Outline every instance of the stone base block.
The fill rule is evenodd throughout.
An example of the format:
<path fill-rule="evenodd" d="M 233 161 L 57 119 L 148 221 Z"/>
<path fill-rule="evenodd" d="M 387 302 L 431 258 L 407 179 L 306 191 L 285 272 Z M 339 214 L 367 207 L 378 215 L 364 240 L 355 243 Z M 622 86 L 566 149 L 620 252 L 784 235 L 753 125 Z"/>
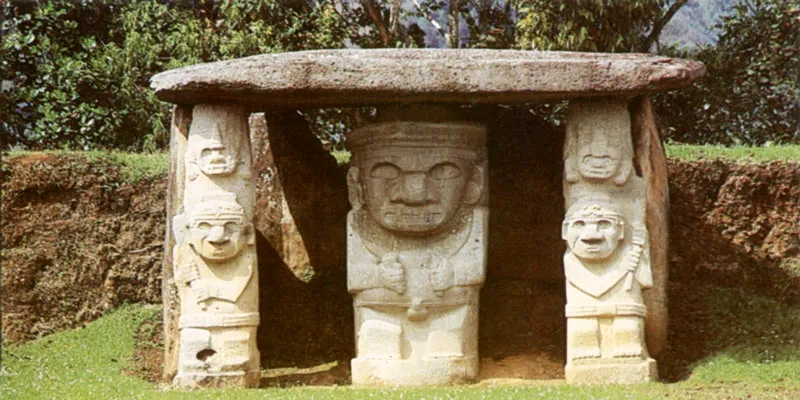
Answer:
<path fill-rule="evenodd" d="M 190 389 L 199 388 L 239 388 L 243 387 L 252 388 L 259 388 L 261 375 L 259 371 L 252 371 L 248 372 L 238 371 L 236 372 L 197 374 L 183 374 L 179 373 L 173 380 L 173 387 Z"/>
<path fill-rule="evenodd" d="M 616 359 L 596 359 L 589 361 L 574 362 L 566 365 L 565 369 L 566 381 L 570 384 L 632 384 L 643 383 L 658 380 L 658 375 L 656 361 L 652 359 L 643 360 L 639 359 L 635 359 L 628 361 Z"/>
<path fill-rule="evenodd" d="M 405 360 L 391 359 L 376 359 L 356 358 L 351 361 L 352 375 L 352 384 L 360 386 L 405 387 L 438 386 L 467 383 L 474 381 L 478 377 L 479 367 L 479 361 L 477 356 L 468 356 L 466 357 Z"/>

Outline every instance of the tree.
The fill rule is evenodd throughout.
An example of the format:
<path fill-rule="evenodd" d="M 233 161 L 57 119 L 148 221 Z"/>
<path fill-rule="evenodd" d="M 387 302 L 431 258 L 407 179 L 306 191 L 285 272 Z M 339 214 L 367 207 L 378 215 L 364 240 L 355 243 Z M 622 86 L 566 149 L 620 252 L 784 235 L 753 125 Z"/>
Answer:
<path fill-rule="evenodd" d="M 31 148 L 118 148 L 132 150 L 152 149 L 166 146 L 169 105 L 158 101 L 148 86 L 149 77 L 158 72 L 191 64 L 279 51 L 343 47 L 347 32 L 333 6 L 329 4 L 289 1 L 289 6 L 277 0 L 164 1 L 150 0 L 122 1 L 92 0 L 49 0 L 29 7 L 26 2 L 5 7 L 0 67 L 0 75 L 6 79 L 0 113 L 2 146 L 19 145 Z"/>
<path fill-rule="evenodd" d="M 547 50 L 563 50 L 601 52 L 648 52 L 658 40 L 662 30 L 675 14 L 688 1 L 682 0 L 603 1 L 589 0 L 570 0 L 553 2 L 545 0 L 519 0 L 519 19 L 516 25 L 516 38 L 518 46 L 524 49 Z"/>
<path fill-rule="evenodd" d="M 734 6 L 732 14 L 725 17 L 718 27 L 722 31 L 717 46 L 706 46 L 696 51 L 672 51 L 673 55 L 699 59 L 707 65 L 706 79 L 687 90 L 664 94 L 658 101 L 669 136 L 673 140 L 690 142 L 760 144 L 768 142 L 783 143 L 797 143 L 800 139 L 800 36 L 800 0 L 744 0 Z"/>

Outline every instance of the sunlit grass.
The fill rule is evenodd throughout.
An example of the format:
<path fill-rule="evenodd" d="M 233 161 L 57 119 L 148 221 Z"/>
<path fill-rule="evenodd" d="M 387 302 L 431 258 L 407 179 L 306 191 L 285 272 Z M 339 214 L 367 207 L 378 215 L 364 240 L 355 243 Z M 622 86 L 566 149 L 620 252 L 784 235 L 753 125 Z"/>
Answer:
<path fill-rule="evenodd" d="M 166 175 L 169 170 L 169 155 L 167 152 L 151 153 L 134 153 L 115 151 L 94 150 L 90 151 L 52 150 L 41 152 L 19 151 L 12 151 L 8 153 L 9 159 L 22 156 L 27 156 L 40 154 L 51 155 L 58 157 L 70 157 L 78 159 L 84 159 L 88 162 L 106 162 L 120 166 L 120 173 L 123 180 L 133 183 L 143 179 Z"/>
<path fill-rule="evenodd" d="M 654 383 L 630 386 L 608 385 L 586 386 L 568 386 L 562 382 L 544 381 L 513 382 L 495 386 L 483 384 L 448 388 L 412 389 L 356 389 L 348 386 L 275 388 L 190 391 L 167 390 L 122 372 L 130 365 L 136 329 L 141 323 L 160 311 L 155 306 L 125 306 L 78 330 L 59 333 L 25 345 L 4 347 L 0 392 L 1 399 L 251 399 L 255 398 L 284 399 L 576 399 L 723 399 L 727 398 L 784 399 L 800 398 L 800 361 L 796 351 L 787 349 L 789 356 L 768 362 L 738 355 L 735 348 L 729 353 L 722 353 L 699 362 L 689 380 L 676 384 Z M 751 312 L 755 312 L 761 306 L 757 304 Z"/>
<path fill-rule="evenodd" d="M 782 145 L 762 146 L 758 147 L 754 146 L 732 146 L 730 147 L 715 145 L 666 144 L 665 148 L 667 157 L 672 158 L 690 161 L 703 159 L 708 160 L 732 160 L 742 162 L 796 161 L 800 161 L 800 145 Z"/>

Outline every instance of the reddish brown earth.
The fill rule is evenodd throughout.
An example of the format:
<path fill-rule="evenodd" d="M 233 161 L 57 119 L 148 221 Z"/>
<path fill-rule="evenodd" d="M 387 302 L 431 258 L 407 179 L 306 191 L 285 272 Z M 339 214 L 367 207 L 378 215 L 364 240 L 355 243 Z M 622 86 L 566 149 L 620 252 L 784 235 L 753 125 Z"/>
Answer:
<path fill-rule="evenodd" d="M 98 160 L 89 162 L 81 156 L 32 155 L 3 161 L 2 174 L 2 338 L 11 342 L 22 342 L 90 322 L 121 303 L 132 302 L 156 303 L 161 300 L 159 268 L 163 251 L 165 179 L 145 180 L 134 184 L 123 182 L 118 165 Z"/>
<path fill-rule="evenodd" d="M 11 342 L 22 342 L 87 323 L 123 302 L 159 303 L 161 299 L 160 266 L 163 249 L 165 177 L 133 183 L 125 182 L 115 164 L 80 157 L 31 155 L 4 161 L 2 173 L 2 274 L 3 338 Z M 670 326 L 669 346 L 659 357 L 661 378 L 672 381 L 685 378 L 692 363 L 733 343 L 715 333 L 715 327 L 737 322 L 734 317 L 740 304 L 734 301 L 723 310 L 709 308 L 709 298 L 725 291 L 746 296 L 760 296 L 791 307 L 800 307 L 800 163 L 737 164 L 719 161 L 670 161 L 669 165 L 671 199 Z M 505 155 L 495 165 L 498 170 L 513 171 L 531 148 L 548 149 L 543 160 L 532 160 L 529 168 L 543 173 L 527 181 L 492 174 L 493 225 L 488 278 L 482 294 L 481 345 L 483 378 L 559 378 L 564 360 L 563 282 L 557 274 L 562 246 L 556 229 L 561 218 L 559 164 L 550 160 L 560 157 L 557 144 L 533 135 L 524 143 L 494 144 L 489 153 Z M 344 266 L 333 266 L 305 282 L 295 278 L 261 236 L 259 244 L 263 306 L 272 306 L 260 345 L 265 368 L 306 367 L 338 361 L 321 372 L 302 372 L 266 379 L 265 384 L 317 383 L 326 384 L 346 382 L 353 345 L 350 300 L 344 288 Z M 159 327 L 149 326 L 138 333 L 141 343 L 137 373 L 157 379 L 161 362 Z M 522 218 L 513 218 L 515 210 L 522 210 Z M 556 233 L 537 235 L 539 231 L 552 230 Z M 530 227 L 524 238 L 518 236 Z"/>

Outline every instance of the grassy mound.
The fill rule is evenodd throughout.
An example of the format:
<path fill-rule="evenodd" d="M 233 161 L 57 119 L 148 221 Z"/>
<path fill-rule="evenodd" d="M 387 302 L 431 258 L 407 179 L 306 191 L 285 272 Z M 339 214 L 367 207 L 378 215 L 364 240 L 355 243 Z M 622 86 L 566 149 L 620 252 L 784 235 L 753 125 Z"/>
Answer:
<path fill-rule="evenodd" d="M 81 329 L 59 333 L 24 345 L 12 345 L 4 348 L 0 387 L 0 399 L 181 399 L 185 398 L 220 399 L 268 398 L 273 399 L 452 399 L 465 398 L 498 399 L 561 398 L 578 399 L 617 399 L 622 398 L 645 399 L 721 399 L 738 398 L 773 399 L 792 399 L 800 397 L 800 354 L 795 343 L 788 343 L 785 329 L 795 329 L 800 321 L 800 314 L 760 298 L 755 297 L 740 304 L 751 304 L 744 312 L 745 316 L 771 310 L 764 317 L 785 346 L 765 346 L 775 342 L 769 338 L 752 339 L 763 344 L 746 342 L 704 359 L 693 367 L 694 373 L 688 380 L 675 384 L 654 383 L 634 386 L 603 385 L 599 386 L 567 386 L 558 381 L 485 381 L 475 385 L 450 388 L 410 389 L 356 389 L 344 386 L 213 390 L 194 392 L 166 390 L 125 372 L 134 367 L 135 338 L 141 327 L 160 312 L 155 306 L 125 305 Z M 733 300 L 730 293 L 723 293 L 718 300 L 722 302 Z M 732 325 L 733 329 L 743 329 L 740 325 Z"/>

